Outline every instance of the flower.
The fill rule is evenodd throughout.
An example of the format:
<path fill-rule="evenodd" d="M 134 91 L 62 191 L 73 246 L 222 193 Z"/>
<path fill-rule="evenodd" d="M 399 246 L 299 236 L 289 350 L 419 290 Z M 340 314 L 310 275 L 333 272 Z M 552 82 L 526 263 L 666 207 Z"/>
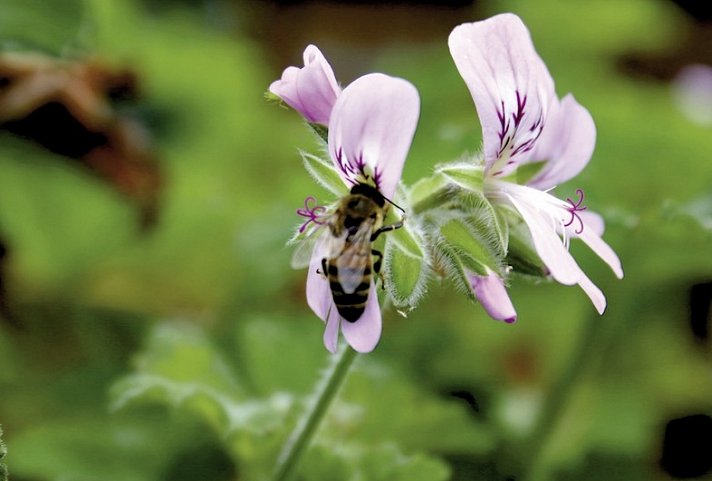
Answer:
<path fill-rule="evenodd" d="M 394 195 L 415 130 L 419 115 L 419 96 L 414 86 L 407 81 L 380 74 L 370 74 L 359 78 L 345 88 L 334 104 L 329 124 L 328 151 L 342 181 L 348 186 L 363 183 L 374 185 L 384 197 L 390 198 Z M 365 311 L 355 322 L 345 321 L 336 310 L 328 280 L 321 271 L 321 265 L 331 237 L 327 236 L 317 242 L 312 252 L 306 287 L 308 305 L 325 323 L 324 344 L 329 351 L 336 352 L 339 330 L 351 347 L 360 352 L 371 352 L 379 342 L 381 331 L 381 316 L 375 284 L 372 279 Z M 317 222 L 322 222 L 312 207 Z"/>
<path fill-rule="evenodd" d="M 341 90 L 336 80 L 332 69 L 319 49 L 313 45 L 308 45 L 303 53 L 304 67 L 300 68 L 290 66 L 284 70 L 281 79 L 273 82 L 269 88 L 270 92 L 278 96 L 286 103 L 296 110 L 309 122 L 328 126 L 331 113 L 337 98 L 340 94 Z"/>
<path fill-rule="evenodd" d="M 473 98 L 483 129 L 484 193 L 493 203 L 513 208 L 526 224 L 536 251 L 554 279 L 565 285 L 578 284 L 590 298 L 600 314 L 607 304 L 604 295 L 583 272 L 568 251 L 569 238 L 579 238 L 609 265 L 619 279 L 624 275 L 617 254 L 601 239 L 603 223 L 599 216 L 584 211 L 583 191 L 579 190 L 579 199 L 563 201 L 548 193 L 559 183 L 569 180 L 579 173 L 590 160 L 595 143 L 596 129 L 590 114 L 569 94 L 560 101 L 556 95 L 553 81 L 545 65 L 534 49 L 528 30 L 515 14 L 501 14 L 484 21 L 460 25 L 453 30 L 449 38 L 451 55 Z M 491 275 L 484 282 L 481 277 L 473 286 L 473 291 L 491 315 L 492 304 L 498 302 L 509 308 L 509 301 L 503 288 L 485 288 L 481 286 L 496 285 Z M 521 164 L 543 161 L 539 171 L 523 186 L 512 181 L 512 175 Z"/>
<path fill-rule="evenodd" d="M 485 310 L 493 319 L 502 320 L 510 324 L 516 322 L 516 312 L 507 293 L 500 275 L 489 269 L 487 275 L 480 275 L 472 273 L 468 274 L 472 290 L 474 294 L 480 302 Z"/>

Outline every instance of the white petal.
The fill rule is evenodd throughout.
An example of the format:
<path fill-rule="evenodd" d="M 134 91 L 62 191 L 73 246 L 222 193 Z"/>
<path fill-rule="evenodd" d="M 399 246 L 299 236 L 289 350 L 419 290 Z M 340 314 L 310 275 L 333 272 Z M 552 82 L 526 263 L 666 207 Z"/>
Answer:
<path fill-rule="evenodd" d="M 534 49 L 528 30 L 517 16 L 512 14 L 502 14 L 483 21 L 460 25 L 453 30 L 449 38 L 449 45 L 452 57 L 474 100 L 483 130 L 484 152 L 487 171 L 492 175 L 505 175 L 516 167 L 517 163 L 527 161 L 545 124 L 549 103 L 555 100 L 553 81 L 545 65 Z"/>
<path fill-rule="evenodd" d="M 414 86 L 407 81 L 381 74 L 370 74 L 359 78 L 345 88 L 337 100 L 333 110 L 329 127 L 328 145 L 331 156 L 347 185 L 364 180 L 369 176 L 375 181 L 380 192 L 387 198 L 392 198 L 401 175 L 403 167 L 415 130 L 419 115 L 419 96 Z"/>
<path fill-rule="evenodd" d="M 379 342 L 382 326 L 381 314 L 376 291 L 375 285 L 372 280 L 370 288 L 368 300 L 364 312 L 356 322 L 341 321 L 341 328 L 346 340 L 353 349 L 362 353 L 371 352 Z"/>
<path fill-rule="evenodd" d="M 578 212 L 578 214 L 582 219 L 586 229 L 590 230 L 598 236 L 601 237 L 605 230 L 605 223 L 601 215 L 595 212 L 587 210 Z"/>
<path fill-rule="evenodd" d="M 319 254 L 323 251 L 323 246 L 317 244 L 314 248 L 314 253 L 308 269 L 306 288 L 307 301 L 309 306 L 317 316 L 325 322 L 327 321 L 327 317 L 330 309 L 333 305 L 333 301 L 329 283 L 322 271 L 321 261 L 323 257 Z"/>
<path fill-rule="evenodd" d="M 623 278 L 624 274 L 620 260 L 616 254 L 609 245 L 598 236 L 594 230 L 589 228 L 587 224 L 584 224 L 584 229 L 578 236 L 582 241 L 588 245 L 591 250 L 603 260 L 613 271 L 618 278 Z"/>
<path fill-rule="evenodd" d="M 604 295 L 600 289 L 583 273 L 579 280 L 578 284 L 584 291 L 588 296 L 599 314 L 603 314 L 605 310 L 606 306 L 606 300 Z"/>
<path fill-rule="evenodd" d="M 557 219 L 546 213 L 547 206 L 536 207 L 540 201 L 539 197 L 547 194 L 535 190 L 531 196 L 522 195 L 526 187 L 519 186 L 517 198 L 510 194 L 509 199 L 527 225 L 531 235 L 536 251 L 555 279 L 562 284 L 571 285 L 578 282 L 583 273 L 571 255 L 565 247 L 557 232 Z"/>
<path fill-rule="evenodd" d="M 546 125 L 542 134 L 531 157 L 532 161 L 546 161 L 541 170 L 527 184 L 542 190 L 549 189 L 576 176 L 588 163 L 593 153 L 596 137 L 596 130 L 594 122 L 588 111 L 577 102 L 570 93 L 562 101 L 559 105 L 553 104 L 548 116 Z"/>
<path fill-rule="evenodd" d="M 339 326 L 340 328 L 341 317 L 338 313 L 336 306 L 332 304 L 323 336 L 323 341 L 326 349 L 332 353 L 336 353 L 338 346 Z"/>

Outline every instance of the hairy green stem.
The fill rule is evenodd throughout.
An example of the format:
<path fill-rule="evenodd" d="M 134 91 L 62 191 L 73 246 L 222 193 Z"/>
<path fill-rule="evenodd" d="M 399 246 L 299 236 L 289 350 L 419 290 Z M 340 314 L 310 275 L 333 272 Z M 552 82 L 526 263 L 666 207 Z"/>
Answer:
<path fill-rule="evenodd" d="M 356 351 L 346 346 L 337 356 L 317 386 L 313 395 L 313 400 L 285 444 L 277 463 L 277 467 L 271 481 L 287 481 L 293 476 L 300 459 L 308 446 L 321 422 L 337 394 L 357 356 Z"/>

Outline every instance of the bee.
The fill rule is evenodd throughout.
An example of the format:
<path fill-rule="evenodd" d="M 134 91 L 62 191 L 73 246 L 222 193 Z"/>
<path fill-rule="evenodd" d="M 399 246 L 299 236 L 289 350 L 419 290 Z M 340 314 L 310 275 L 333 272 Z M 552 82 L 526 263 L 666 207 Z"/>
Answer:
<path fill-rule="evenodd" d="M 389 225 L 383 225 L 385 215 L 388 207 L 385 202 L 395 205 L 381 194 L 376 187 L 363 183 L 358 183 L 351 188 L 350 193 L 340 199 L 334 211 L 324 223 L 328 237 L 318 273 L 324 276 L 328 280 L 333 300 L 339 314 L 348 322 L 356 322 L 364 312 L 367 303 L 373 274 L 380 274 L 383 257 L 381 252 L 373 248 L 373 244 L 382 233 L 402 227 L 402 220 Z"/>

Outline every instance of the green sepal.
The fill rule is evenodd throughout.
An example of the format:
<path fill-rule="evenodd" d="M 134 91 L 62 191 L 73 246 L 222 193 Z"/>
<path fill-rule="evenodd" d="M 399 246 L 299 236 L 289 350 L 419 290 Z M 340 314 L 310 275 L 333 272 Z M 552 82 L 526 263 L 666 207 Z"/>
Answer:
<path fill-rule="evenodd" d="M 402 228 L 389 232 L 386 242 L 382 271 L 385 278 L 385 288 L 396 306 L 407 307 L 414 307 L 419 299 L 424 295 L 428 276 L 430 269 L 430 263 L 423 236 L 418 227 L 406 220 Z"/>
<path fill-rule="evenodd" d="M 443 276 L 454 284 L 457 289 L 473 301 L 477 301 L 472 291 L 469 280 L 467 275 L 468 267 L 457 249 L 453 246 L 444 242 L 440 242 L 435 248 L 437 260 L 437 266 Z"/>
<path fill-rule="evenodd" d="M 484 171 L 484 166 L 476 164 L 470 161 L 461 162 L 443 165 L 437 169 L 437 173 L 441 174 L 450 182 L 467 191 L 483 195 Z"/>
<path fill-rule="evenodd" d="M 486 197 L 471 193 L 461 195 L 459 201 L 463 209 L 466 213 L 466 219 L 480 236 L 485 239 L 494 252 L 501 257 L 505 256 L 508 250 L 509 236 L 509 229 L 506 216 L 506 211 L 502 208 L 496 208 Z"/>
<path fill-rule="evenodd" d="M 302 158 L 305 168 L 314 180 L 334 195 L 340 197 L 348 194 L 348 189 L 336 169 L 331 163 L 311 154 L 300 150 L 300 154 Z"/>
<path fill-rule="evenodd" d="M 452 220 L 441 227 L 440 231 L 442 238 L 441 242 L 446 243 L 451 246 L 462 260 L 463 264 L 472 271 L 479 274 L 486 275 L 488 270 L 497 271 L 500 269 L 501 261 L 495 252 L 492 247 L 492 240 L 485 237 L 488 233 L 483 233 L 477 230 L 476 227 L 460 220 Z"/>
<path fill-rule="evenodd" d="M 436 173 L 431 176 L 422 178 L 411 187 L 408 193 L 409 202 L 412 207 L 412 213 L 417 215 L 436 208 L 452 200 L 453 196 L 453 190 L 449 181 L 446 176 L 440 173 Z"/>
<path fill-rule="evenodd" d="M 541 277 L 547 277 L 549 272 L 536 251 L 532 241 L 528 230 L 523 222 L 519 220 L 512 223 L 510 230 L 509 249 L 506 258 L 506 262 L 513 268 L 513 272 L 520 274 Z"/>
<path fill-rule="evenodd" d="M 326 146 L 328 143 L 328 127 L 320 124 L 314 123 L 308 123 L 308 124 L 311 129 L 319 138 Z"/>

